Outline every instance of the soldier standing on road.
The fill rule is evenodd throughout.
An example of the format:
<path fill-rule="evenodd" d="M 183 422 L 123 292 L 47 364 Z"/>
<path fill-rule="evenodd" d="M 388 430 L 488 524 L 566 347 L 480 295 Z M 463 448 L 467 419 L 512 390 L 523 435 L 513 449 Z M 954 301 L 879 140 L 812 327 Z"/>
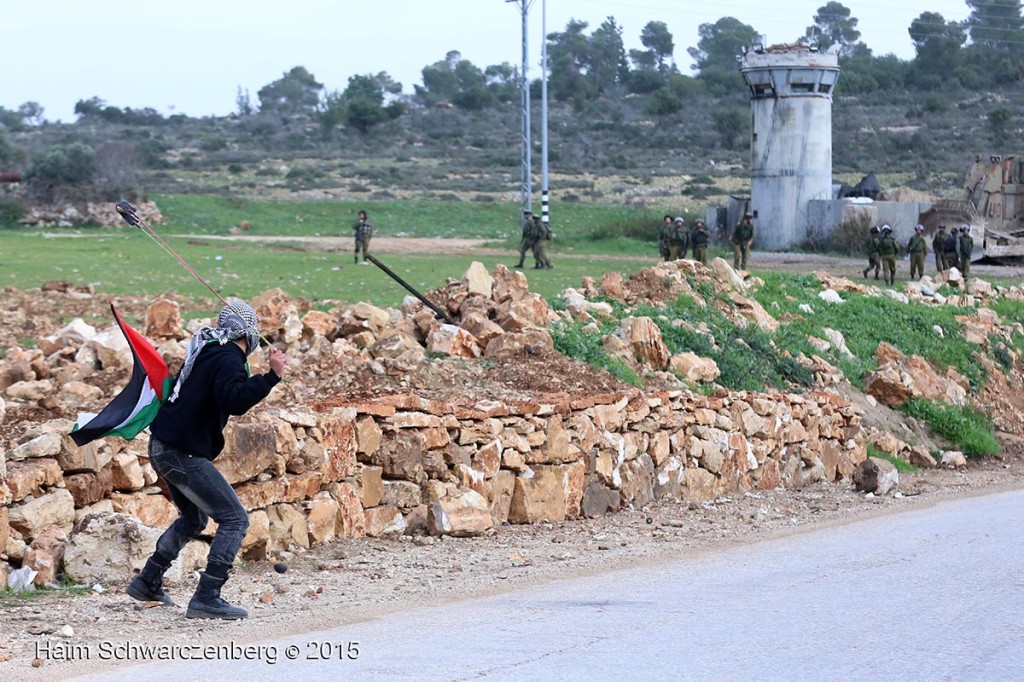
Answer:
<path fill-rule="evenodd" d="M 749 256 L 750 249 L 755 236 L 755 231 L 752 221 L 753 215 L 749 212 L 745 212 L 741 221 L 737 224 L 733 231 L 731 240 L 733 245 L 734 255 L 734 269 L 746 269 Z"/>
<path fill-rule="evenodd" d="M 913 280 L 916 272 L 918 279 L 923 278 L 925 258 L 927 251 L 927 246 L 924 234 L 924 229 L 923 225 L 919 224 L 915 228 L 915 233 L 909 240 L 907 246 L 907 250 L 910 256 L 910 279 Z"/>
<path fill-rule="evenodd" d="M 535 242 L 532 214 L 530 210 L 524 210 L 521 225 L 521 242 L 519 250 L 520 260 L 514 267 L 520 269 L 524 267 L 524 262 L 527 251 L 532 251 Z"/>
<path fill-rule="evenodd" d="M 944 252 L 945 241 L 947 236 L 945 230 L 946 228 L 944 224 L 939 224 L 932 241 L 932 248 L 934 253 L 937 272 L 941 278 L 947 268 Z"/>
<path fill-rule="evenodd" d="M 358 214 L 358 219 L 353 225 L 355 239 L 354 262 L 359 263 L 359 251 L 362 250 L 364 264 L 369 250 L 370 241 L 373 233 L 372 223 L 368 220 L 367 213 L 361 209 Z"/>
<path fill-rule="evenodd" d="M 864 278 L 868 278 L 868 274 L 873 268 L 874 272 L 874 279 L 878 281 L 881 264 L 879 249 L 879 241 L 880 229 L 877 225 L 870 228 L 870 236 L 866 243 L 865 249 L 868 257 L 868 266 L 862 271 Z"/>
<path fill-rule="evenodd" d="M 669 255 L 668 260 L 678 260 L 685 257 L 688 246 L 689 239 L 689 235 L 685 225 L 685 220 L 681 217 L 676 217 L 668 239 L 668 243 Z"/>
<path fill-rule="evenodd" d="M 658 242 L 659 250 L 659 254 L 663 261 L 668 261 L 670 256 L 669 251 L 669 241 L 674 223 L 674 218 L 670 215 L 663 216 L 663 222 L 659 229 L 659 238 Z"/>
<path fill-rule="evenodd" d="M 956 228 L 952 228 L 946 239 L 944 246 L 944 261 L 947 271 L 951 268 L 955 267 L 959 270 L 960 266 L 959 257 L 960 252 L 959 245 L 959 240 L 957 234 Z"/>
<path fill-rule="evenodd" d="M 707 266 L 707 245 L 709 241 L 709 236 L 704 222 L 698 219 L 694 225 L 694 230 L 692 236 L 692 246 L 694 259 Z"/>
<path fill-rule="evenodd" d="M 958 241 L 958 245 L 960 257 L 960 269 L 963 277 L 965 291 L 969 274 L 970 265 L 973 248 L 973 238 L 969 235 L 970 229 L 968 225 L 963 225 L 960 229 L 960 235 Z"/>
<path fill-rule="evenodd" d="M 879 253 L 882 265 L 883 277 L 886 285 L 891 287 L 894 283 L 896 270 L 896 261 L 900 248 L 898 244 L 892 235 L 892 228 L 888 225 L 883 225 L 882 230 L 882 235 L 879 241 Z"/>
<path fill-rule="evenodd" d="M 548 225 L 543 223 L 540 216 L 533 216 L 533 232 L 535 236 L 535 240 L 533 246 L 533 252 L 535 260 L 535 269 L 554 269 L 550 259 L 546 254 L 545 247 L 547 243 L 553 236 Z"/>

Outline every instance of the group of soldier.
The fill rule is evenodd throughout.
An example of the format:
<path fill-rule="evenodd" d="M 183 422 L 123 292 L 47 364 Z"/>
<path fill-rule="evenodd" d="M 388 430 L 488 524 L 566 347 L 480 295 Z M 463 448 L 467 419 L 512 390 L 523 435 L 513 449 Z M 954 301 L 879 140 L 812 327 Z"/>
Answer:
<path fill-rule="evenodd" d="M 514 267 L 523 268 L 527 251 L 532 251 L 535 262 L 534 269 L 553 269 L 553 265 L 546 253 L 546 243 L 554 237 L 549 225 L 543 221 L 541 215 L 533 215 L 530 210 L 524 210 L 521 226 L 520 260 Z"/>
<path fill-rule="evenodd" d="M 687 228 L 684 218 L 665 215 L 659 233 L 659 252 L 665 261 L 685 258 L 688 248 L 692 249 L 693 259 L 707 265 L 707 248 L 710 238 L 704 220 L 695 220 L 691 228 Z M 734 254 L 733 266 L 737 269 L 746 269 L 752 244 L 755 234 L 751 213 L 746 212 L 733 230 L 731 238 Z"/>
<path fill-rule="evenodd" d="M 659 233 L 659 251 L 664 261 L 684 259 L 688 249 L 692 249 L 693 259 L 707 265 L 707 248 L 709 237 L 705 224 L 702 220 L 695 220 L 691 228 L 686 227 L 685 218 L 665 215 Z"/>
<path fill-rule="evenodd" d="M 932 240 L 931 246 L 935 256 L 935 263 L 938 274 L 943 277 L 950 268 L 955 267 L 960 271 L 964 280 L 968 279 L 973 242 L 969 226 L 963 225 L 958 230 L 953 227 L 947 235 L 945 224 L 940 224 Z M 868 277 L 869 272 L 874 271 L 874 279 L 878 280 L 880 271 L 885 284 L 890 287 L 894 284 L 896 271 L 896 261 L 901 249 L 900 245 L 893 236 L 891 226 L 885 224 L 880 227 L 876 226 L 871 227 L 866 246 L 869 266 L 862 271 L 864 278 Z M 920 279 L 924 274 L 924 266 L 928 248 L 923 225 L 918 224 L 905 247 L 910 260 L 910 277 Z"/>

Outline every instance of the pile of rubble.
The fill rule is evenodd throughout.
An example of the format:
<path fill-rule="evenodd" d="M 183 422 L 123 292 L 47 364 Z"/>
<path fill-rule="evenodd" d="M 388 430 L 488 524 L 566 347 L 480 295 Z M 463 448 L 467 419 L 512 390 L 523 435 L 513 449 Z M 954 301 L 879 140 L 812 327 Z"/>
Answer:
<path fill-rule="evenodd" d="M 43 205 L 37 204 L 29 205 L 23 215 L 19 220 L 20 224 L 37 227 L 73 227 L 78 226 L 125 227 L 126 225 L 117 212 L 113 211 L 109 202 L 80 202 Z M 154 201 L 142 201 L 136 206 L 140 214 L 151 224 L 163 223 L 163 216 Z"/>
<path fill-rule="evenodd" d="M 457 324 L 445 324 L 420 302 L 408 297 L 399 311 L 361 303 L 320 311 L 275 289 L 253 299 L 266 335 L 292 358 L 288 376 L 261 405 L 227 428 L 225 452 L 215 461 L 251 515 L 241 555 L 254 560 L 336 538 L 412 533 L 476 535 L 505 523 L 530 523 L 604 514 L 624 506 L 641 507 L 659 499 L 709 500 L 726 492 L 865 478 L 854 474 L 865 461 L 867 436 L 859 413 L 846 398 L 821 388 L 805 393 L 732 393 L 715 387 L 705 396 L 685 390 L 687 384 L 715 381 L 715 363 L 688 352 L 671 356 L 653 319 L 627 317 L 602 341 L 607 348 L 663 382 L 647 390 L 626 386 L 554 351 L 550 328 L 561 320 L 590 323 L 613 312 L 610 303 L 590 300 L 598 293 L 626 303 L 690 295 L 702 301 L 700 281 L 711 284 L 732 302 L 724 311 L 738 323 L 774 329 L 779 323 L 745 293 L 750 285 L 717 258 L 712 269 L 684 261 L 659 265 L 629 279 L 611 274 L 564 293 L 565 309 L 555 313 L 541 296 L 530 292 L 524 275 L 499 265 L 491 274 L 478 264 L 430 296 Z M 123 579 L 141 564 L 176 511 L 147 459 L 145 434 L 130 442 L 110 438 L 79 448 L 67 437 L 75 413 L 100 409 L 127 382 L 132 355 L 115 325 L 99 331 L 78 318 L 65 325 L 10 311 L 14 337 L 34 333 L 35 345 L 11 344 L 0 363 L 0 579 L 12 565 L 32 567 L 37 585 L 53 581 L 62 570 L 72 581 Z M 167 296 L 147 306 L 140 301 L 118 301 L 127 319 L 143 319 L 142 330 L 173 368 L 182 362 L 186 337 L 210 320 L 181 321 L 179 301 Z M 86 291 L 54 287 L 32 295 L 52 299 L 46 307 L 100 318 L 104 304 Z M 205 560 L 206 543 L 193 541 L 169 577 L 183 576 Z M 805 360 L 820 371 L 822 385 L 835 381 L 836 369 L 817 357 Z M 253 372 L 265 371 L 265 357 L 253 354 Z"/>

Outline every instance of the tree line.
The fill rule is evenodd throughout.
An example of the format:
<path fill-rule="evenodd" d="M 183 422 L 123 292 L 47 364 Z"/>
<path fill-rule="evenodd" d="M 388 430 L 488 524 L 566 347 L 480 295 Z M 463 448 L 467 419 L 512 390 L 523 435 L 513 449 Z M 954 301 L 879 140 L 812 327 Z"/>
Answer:
<path fill-rule="evenodd" d="M 571 19 L 562 30 L 547 34 L 550 98 L 580 112 L 598 100 L 612 101 L 630 96 L 653 117 L 678 113 L 693 97 L 719 97 L 743 92 L 735 57 L 761 38 L 757 28 L 730 16 L 699 26 L 697 44 L 685 50 L 693 60 L 692 74 L 683 73 L 676 62 L 676 40 L 664 22 L 650 21 L 640 30 L 640 49 L 625 50 L 622 28 L 611 15 L 592 30 L 588 22 Z M 943 99 L 951 91 L 1002 89 L 1024 81 L 1024 17 L 1020 0 L 966 0 L 971 14 L 963 21 L 950 21 L 937 12 L 924 11 L 906 28 L 915 48 L 915 58 L 906 61 L 889 54 L 877 55 L 863 42 L 853 10 L 834 0 L 820 6 L 803 32 L 792 39 L 837 52 L 842 72 L 839 88 L 854 93 L 918 90 Z M 351 76 L 343 90 L 330 90 L 303 66 L 296 66 L 256 91 L 255 98 L 240 88 L 236 95 L 236 114 L 254 135 L 314 124 L 328 140 L 344 130 L 366 133 L 381 123 L 401 117 L 409 107 L 452 108 L 478 112 L 519 101 L 520 69 L 508 63 L 479 67 L 452 50 L 441 59 L 424 67 L 411 95 L 386 72 Z M 164 151 L 154 139 L 142 139 L 133 145 L 110 142 L 95 148 L 77 142 L 40 149 L 30 156 L 11 134 L 47 123 L 41 105 L 28 101 L 16 109 L 0 108 L 0 169 L 23 169 L 36 187 L 54 188 L 102 176 L 111 191 L 121 191 L 125 180 L 112 170 L 126 165 L 125 156 L 135 155 L 137 165 L 148 166 L 147 155 L 159 158 Z M 95 96 L 75 103 L 78 124 L 105 123 L 144 127 L 171 126 L 189 121 L 184 114 L 166 116 L 151 108 L 117 107 Z M 712 111 L 713 124 L 728 148 L 743 137 L 747 117 L 737 106 L 721 106 Z M 1004 108 L 987 115 L 994 133 L 1006 133 L 1016 112 Z M 530 91 L 539 98 L 539 85 Z"/>

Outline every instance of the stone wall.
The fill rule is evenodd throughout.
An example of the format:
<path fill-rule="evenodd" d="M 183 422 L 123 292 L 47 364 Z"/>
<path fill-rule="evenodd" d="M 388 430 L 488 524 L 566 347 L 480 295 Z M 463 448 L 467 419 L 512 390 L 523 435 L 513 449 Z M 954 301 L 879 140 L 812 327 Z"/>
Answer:
<path fill-rule="evenodd" d="M 660 499 L 707 500 L 735 491 L 801 486 L 818 481 L 848 480 L 866 452 L 859 415 L 847 400 L 826 390 L 795 394 L 652 392 L 633 391 L 575 398 L 562 395 L 536 401 L 449 403 L 407 394 L 319 407 L 319 411 L 266 408 L 228 427 L 225 452 L 215 461 L 251 516 L 242 557 L 262 560 L 279 551 L 329 542 L 335 538 L 412 533 L 476 535 L 503 523 L 532 523 L 605 514 L 626 506 L 638 508 Z M 66 570 L 72 581 L 124 577 L 142 564 L 159 532 L 177 516 L 146 457 L 146 435 L 129 442 L 111 439 L 78 448 L 67 435 L 71 425 L 58 419 L 42 426 L 0 458 L 0 544 L 10 562 L 35 567 L 39 585 L 55 578 L 66 550 Z M 180 574 L 203 562 L 206 548 L 197 542 Z M 121 563 L 104 560 L 114 553 Z"/>

